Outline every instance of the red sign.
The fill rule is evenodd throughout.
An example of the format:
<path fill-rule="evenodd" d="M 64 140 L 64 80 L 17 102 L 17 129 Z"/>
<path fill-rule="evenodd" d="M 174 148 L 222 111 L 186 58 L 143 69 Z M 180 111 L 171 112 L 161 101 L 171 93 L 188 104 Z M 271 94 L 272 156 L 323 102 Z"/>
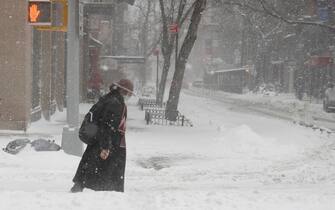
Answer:
<path fill-rule="evenodd" d="M 168 26 L 170 34 L 171 33 L 178 33 L 179 32 L 179 28 L 177 24 L 173 23 L 174 24 L 171 24 Z"/>
<path fill-rule="evenodd" d="M 32 0 L 28 2 L 28 23 L 32 25 L 51 25 L 52 20 L 50 19 L 52 18 L 51 11 L 52 5 L 51 7 L 51 2 L 46 0 Z"/>
<path fill-rule="evenodd" d="M 159 49 L 155 49 L 153 52 L 153 55 L 158 56 L 159 54 Z"/>
<path fill-rule="evenodd" d="M 332 65 L 333 63 L 333 58 L 329 56 L 311 56 L 309 60 L 306 62 L 305 63 L 306 65 L 311 66 L 323 66 Z"/>

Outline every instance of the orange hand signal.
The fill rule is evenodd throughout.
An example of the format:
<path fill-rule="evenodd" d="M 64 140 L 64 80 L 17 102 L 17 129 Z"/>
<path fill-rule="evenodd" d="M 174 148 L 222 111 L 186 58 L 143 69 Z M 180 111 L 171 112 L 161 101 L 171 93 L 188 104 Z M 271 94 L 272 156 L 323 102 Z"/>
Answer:
<path fill-rule="evenodd" d="M 36 4 L 34 4 L 30 6 L 29 10 L 29 14 L 31 22 L 37 22 L 37 18 L 39 17 L 40 11 L 39 9 L 38 11 L 38 8 Z"/>

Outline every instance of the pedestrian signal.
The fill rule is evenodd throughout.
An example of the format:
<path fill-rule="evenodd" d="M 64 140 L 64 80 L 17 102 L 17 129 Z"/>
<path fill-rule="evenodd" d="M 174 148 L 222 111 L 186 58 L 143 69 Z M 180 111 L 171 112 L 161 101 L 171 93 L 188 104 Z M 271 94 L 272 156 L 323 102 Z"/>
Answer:
<path fill-rule="evenodd" d="M 52 10 L 52 5 L 50 1 L 46 0 L 33 0 L 28 2 L 28 23 L 32 25 L 43 26 L 47 26 L 52 24 L 52 16 L 51 18 Z"/>

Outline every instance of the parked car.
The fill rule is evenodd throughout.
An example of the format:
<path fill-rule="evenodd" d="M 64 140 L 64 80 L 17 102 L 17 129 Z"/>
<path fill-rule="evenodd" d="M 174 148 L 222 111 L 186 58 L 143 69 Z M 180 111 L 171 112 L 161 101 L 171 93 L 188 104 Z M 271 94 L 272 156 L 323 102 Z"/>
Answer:
<path fill-rule="evenodd" d="M 192 87 L 201 88 L 203 88 L 204 85 L 203 81 L 197 80 L 198 81 L 194 81 L 192 84 Z"/>
<path fill-rule="evenodd" d="M 325 96 L 323 100 L 323 108 L 325 112 L 335 112 L 335 89 L 333 84 L 329 84 L 327 89 L 325 91 Z"/>
<path fill-rule="evenodd" d="M 155 87 L 151 86 L 145 86 L 144 88 L 143 86 L 142 92 L 142 96 L 147 97 L 155 97 L 156 91 Z"/>

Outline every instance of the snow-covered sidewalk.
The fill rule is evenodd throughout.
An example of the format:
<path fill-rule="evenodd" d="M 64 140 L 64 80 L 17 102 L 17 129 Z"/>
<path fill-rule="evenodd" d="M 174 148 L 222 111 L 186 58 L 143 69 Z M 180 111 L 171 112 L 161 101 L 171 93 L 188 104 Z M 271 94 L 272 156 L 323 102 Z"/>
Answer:
<path fill-rule="evenodd" d="M 128 150 L 127 154 L 126 185 L 125 193 L 84 191 L 83 193 L 75 194 L 68 193 L 75 170 L 80 159 L 61 152 L 36 152 L 28 148 L 15 156 L 0 151 L 0 210 L 76 209 L 80 210 L 105 209 L 141 209 L 145 210 L 170 209 L 197 209 L 278 210 L 331 210 L 335 204 L 335 162 L 334 137 L 323 134 L 280 120 L 249 113 L 230 110 L 231 107 L 220 102 L 193 96 L 182 95 L 180 111 L 191 119 L 195 126 L 191 128 L 150 126 L 145 125 L 143 112 L 134 106 L 129 106 L 129 113 L 127 137 Z M 46 137 L 53 138 L 60 144 L 62 128 L 65 123 L 65 113 L 58 113 L 51 122 L 40 121 L 33 124 L 27 133 L 29 138 Z M 0 145 L 3 146 L 9 141 L 25 135 L 21 133 L 0 132 Z M 89 106 L 83 105 L 82 113 L 86 112 Z"/>

